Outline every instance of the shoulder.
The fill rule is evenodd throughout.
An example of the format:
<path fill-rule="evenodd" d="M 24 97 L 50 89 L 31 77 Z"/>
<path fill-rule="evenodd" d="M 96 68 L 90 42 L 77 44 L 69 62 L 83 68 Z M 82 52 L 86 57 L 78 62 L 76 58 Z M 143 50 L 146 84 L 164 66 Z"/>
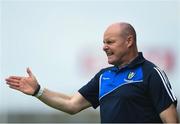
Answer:
<path fill-rule="evenodd" d="M 152 74 L 156 74 L 157 73 L 157 69 L 161 70 L 160 69 L 160 68 L 152 62 L 148 60 L 145 60 L 142 66 L 143 71 L 144 75 L 148 75 L 148 76 Z"/>
<path fill-rule="evenodd" d="M 99 72 L 97 72 L 94 76 L 89 82 L 92 82 L 90 83 L 94 82 L 95 82 L 95 83 L 99 81 L 100 76 L 105 72 L 113 69 L 114 68 L 115 68 L 113 65 L 112 67 L 108 67 L 100 69 Z"/>
<path fill-rule="evenodd" d="M 143 63 L 142 67 L 143 69 L 143 71 L 144 79 L 148 82 L 152 84 L 156 84 L 157 85 L 158 83 L 161 84 L 165 82 L 168 82 L 169 84 L 168 78 L 165 72 L 159 67 L 153 63 L 147 60 Z"/>

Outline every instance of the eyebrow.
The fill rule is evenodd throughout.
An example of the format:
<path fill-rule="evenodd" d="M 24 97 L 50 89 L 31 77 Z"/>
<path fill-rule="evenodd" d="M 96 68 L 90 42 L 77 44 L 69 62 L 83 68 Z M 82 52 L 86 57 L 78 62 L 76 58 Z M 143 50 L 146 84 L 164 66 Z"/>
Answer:
<path fill-rule="evenodd" d="M 112 39 L 106 39 L 108 40 L 103 40 L 103 43 L 106 43 L 111 42 L 111 43 L 116 41 Z"/>

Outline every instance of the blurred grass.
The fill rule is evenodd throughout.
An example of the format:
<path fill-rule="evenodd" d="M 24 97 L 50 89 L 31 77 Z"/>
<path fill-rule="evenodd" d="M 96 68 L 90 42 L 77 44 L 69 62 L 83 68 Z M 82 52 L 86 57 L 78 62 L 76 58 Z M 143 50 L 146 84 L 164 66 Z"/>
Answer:
<path fill-rule="evenodd" d="M 86 110 L 74 115 L 69 115 L 65 113 L 59 112 L 40 112 L 35 111 L 33 112 L 10 112 L 2 114 L 1 112 L 0 117 L 0 123 L 99 123 L 100 121 L 99 112 L 95 111 L 86 111 Z M 7 119 L 4 119 L 5 118 Z"/>

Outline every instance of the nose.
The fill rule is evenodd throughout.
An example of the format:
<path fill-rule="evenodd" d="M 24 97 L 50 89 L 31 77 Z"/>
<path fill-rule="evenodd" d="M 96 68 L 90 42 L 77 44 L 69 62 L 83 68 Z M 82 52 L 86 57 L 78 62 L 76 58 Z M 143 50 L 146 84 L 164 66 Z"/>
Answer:
<path fill-rule="evenodd" d="M 109 48 L 107 44 L 105 43 L 104 42 L 103 49 L 105 51 Z"/>

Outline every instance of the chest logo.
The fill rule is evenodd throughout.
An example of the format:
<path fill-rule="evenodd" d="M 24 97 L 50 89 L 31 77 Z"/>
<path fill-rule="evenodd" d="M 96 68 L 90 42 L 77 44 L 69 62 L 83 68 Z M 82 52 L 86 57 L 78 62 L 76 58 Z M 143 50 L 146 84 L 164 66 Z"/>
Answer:
<path fill-rule="evenodd" d="M 135 76 L 135 72 L 130 72 L 128 75 L 128 79 L 130 80 L 131 79 Z"/>

